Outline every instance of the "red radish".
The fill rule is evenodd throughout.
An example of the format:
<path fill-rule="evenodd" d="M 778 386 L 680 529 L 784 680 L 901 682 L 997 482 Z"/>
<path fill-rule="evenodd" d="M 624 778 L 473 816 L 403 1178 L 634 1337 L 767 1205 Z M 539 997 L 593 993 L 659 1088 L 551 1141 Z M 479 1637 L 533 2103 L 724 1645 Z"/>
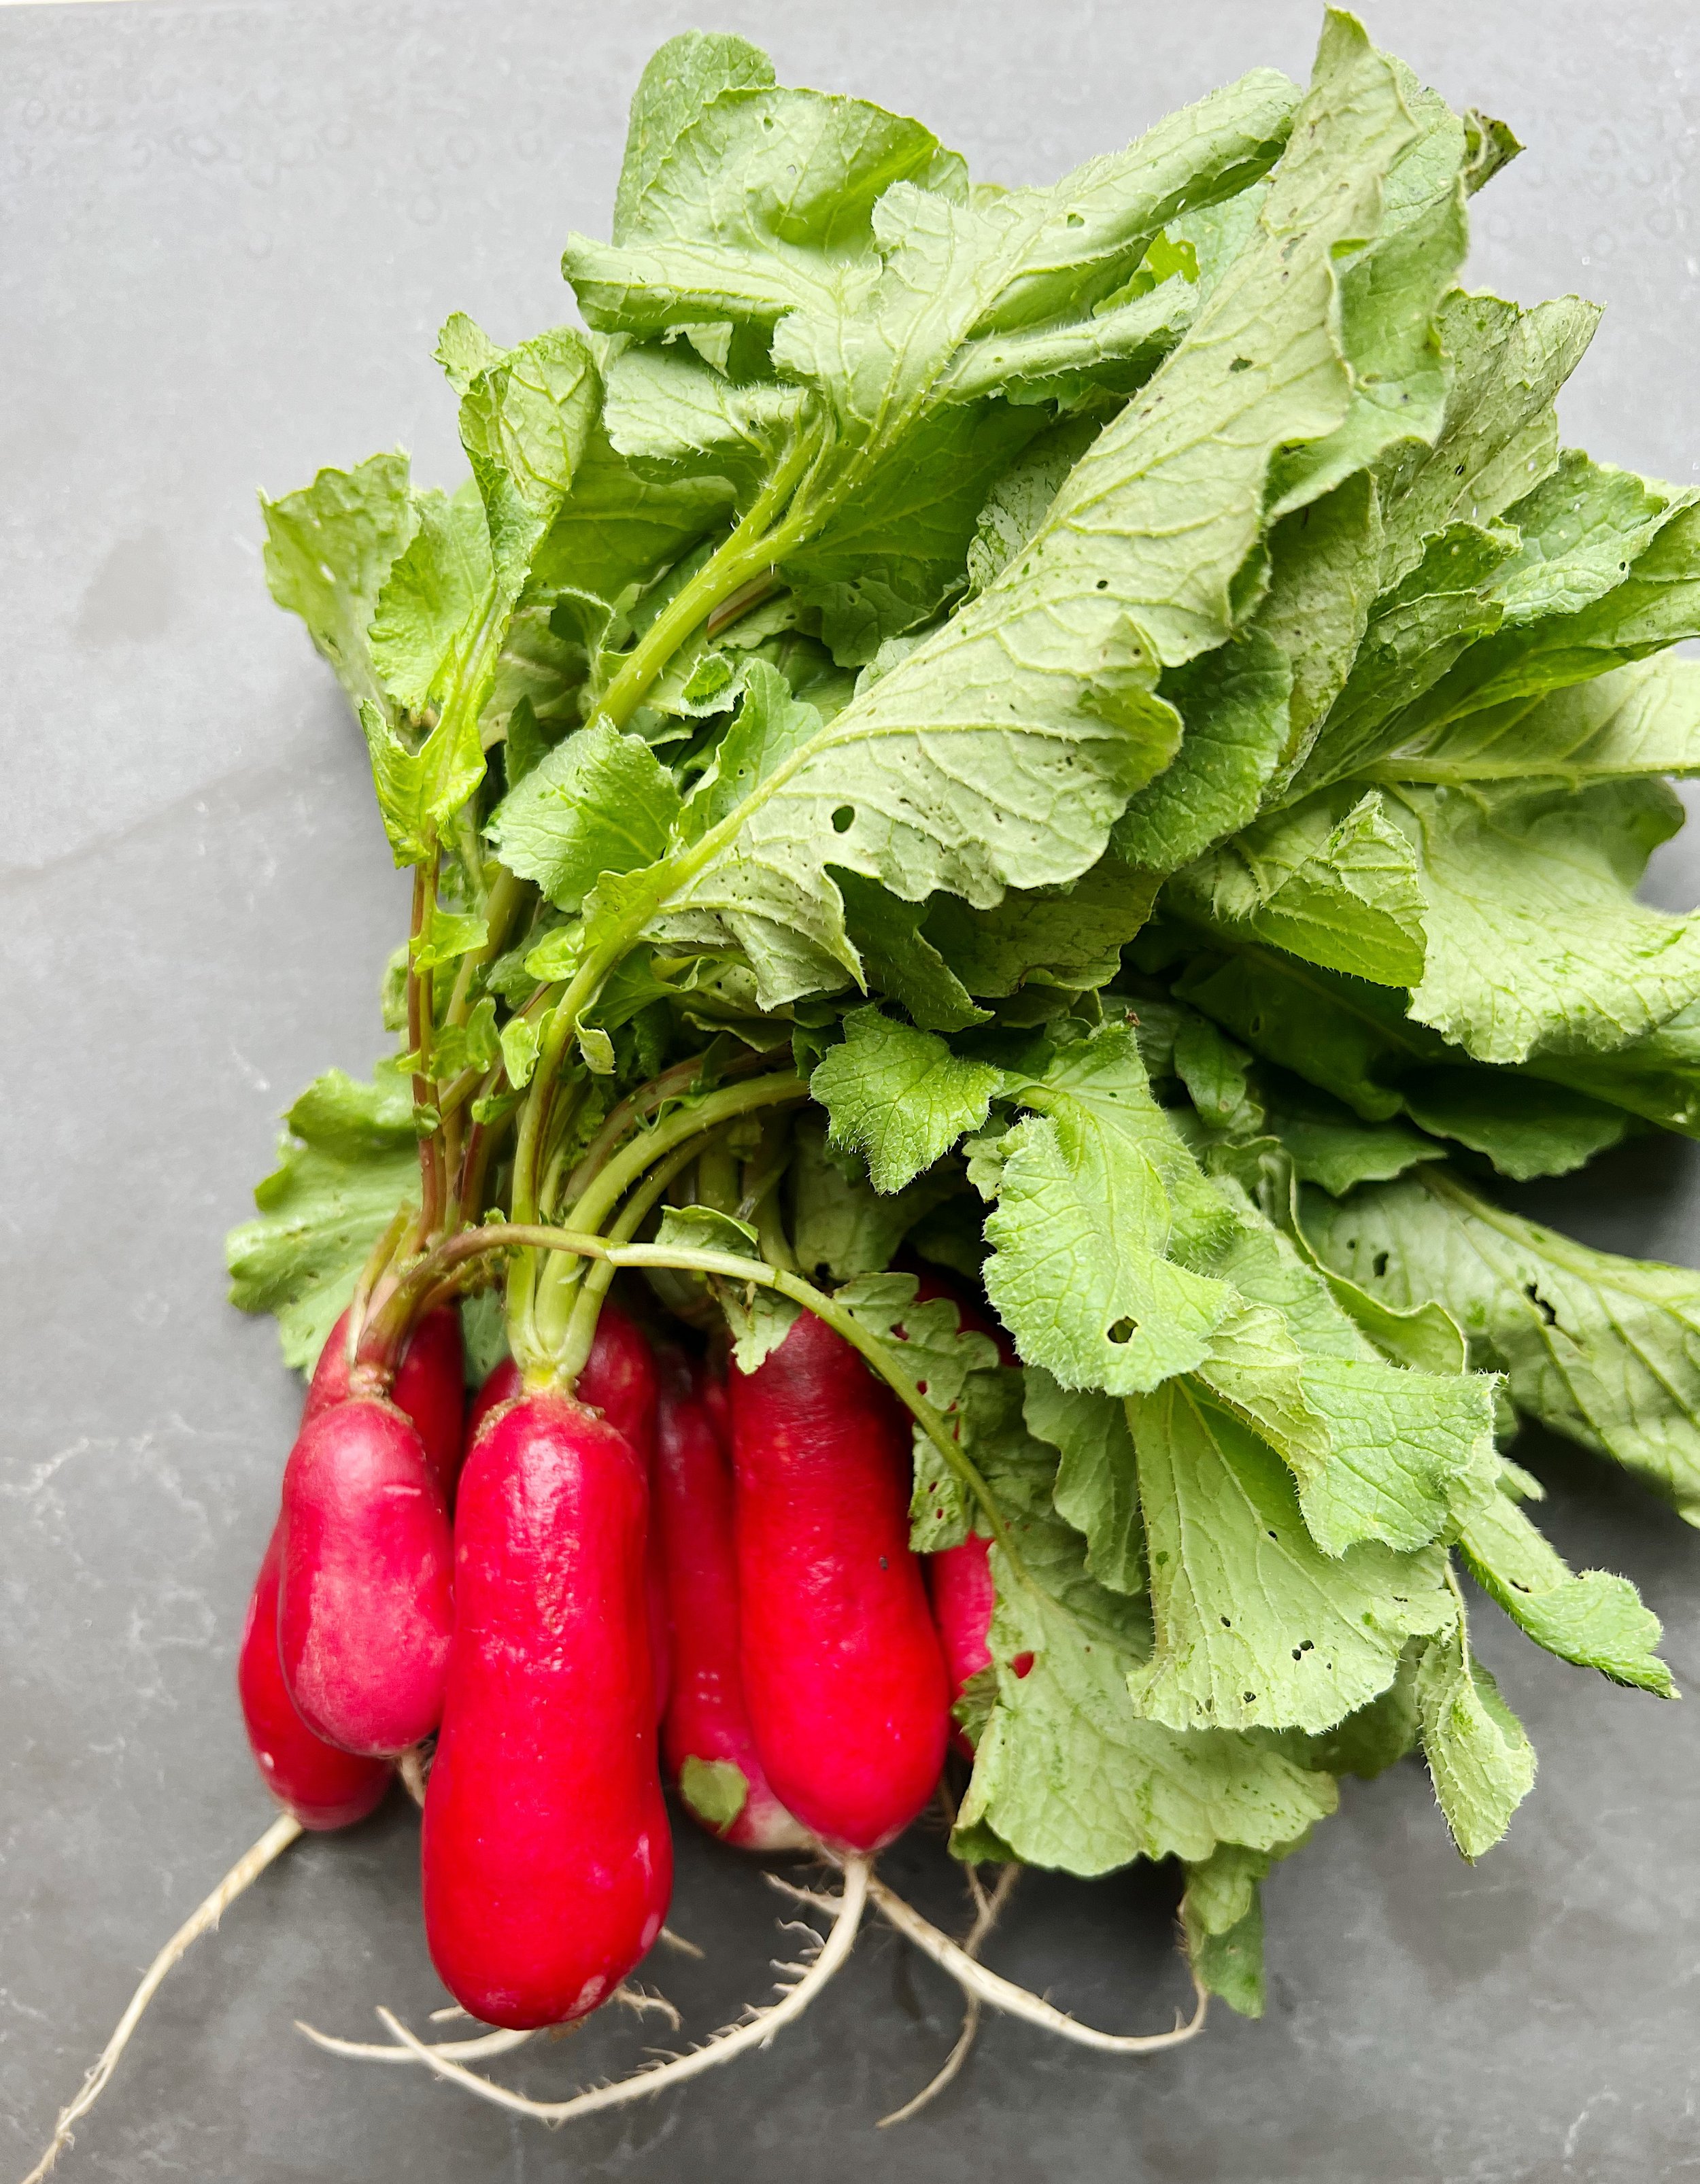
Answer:
<path fill-rule="evenodd" d="M 459 1314 L 444 1306 L 426 1314 L 412 1330 L 390 1391 L 390 1399 L 418 1428 L 431 1468 L 450 1506 L 466 1440 L 463 1351 Z M 322 1349 L 308 1390 L 303 1412 L 303 1424 L 325 1409 L 348 1399 L 350 1366 L 347 1346 L 348 1312 L 337 1319 Z"/>
<path fill-rule="evenodd" d="M 336 1405 L 308 1421 L 297 1440 L 284 1473 L 278 1637 L 283 1674 L 292 1698 L 309 1728 L 348 1751 L 377 1755 L 400 1753 L 435 1728 L 440 1715 L 450 1635 L 453 1546 L 446 1507 L 415 1428 L 393 1404 L 366 1397 Z"/>
<path fill-rule="evenodd" d="M 501 1359 L 488 1373 L 472 1401 L 466 1421 L 466 1446 L 469 1455 L 487 1420 L 504 1405 L 516 1400 L 522 1392 L 522 1380 L 519 1368 L 510 1356 Z"/>
<path fill-rule="evenodd" d="M 672 1684 L 662 1733 L 666 1762 L 694 1817 L 727 1842 L 761 1852 L 803 1847 L 811 1838 L 775 1797 L 756 1753 L 744 1705 L 739 1659 L 739 1620 L 731 1467 L 706 1396 L 715 1381 L 677 1351 L 664 1351 L 657 1361 L 660 1385 L 651 1526 L 661 1546 L 672 1632 Z M 743 1805 L 722 1825 L 699 1808 L 691 1793 L 698 1778 L 689 1763 L 722 1771 L 708 1783 L 730 1791 L 729 1807 L 743 1779 Z"/>
<path fill-rule="evenodd" d="M 905 1412 L 847 1343 L 823 1322 L 805 1312 L 754 1373 L 730 1375 L 743 1683 L 757 1747 L 775 1793 L 800 1820 L 828 1841 L 868 1852 L 891 1840 L 922 1811 L 939 1778 L 949 1724 L 946 1675 L 917 1558 L 908 1549 L 911 1437 Z"/>
<path fill-rule="evenodd" d="M 935 1552 L 927 1557 L 928 1582 L 934 1618 L 939 1632 L 953 1700 L 960 1700 L 968 1679 L 991 1664 L 988 1640 L 996 1595 L 989 1564 L 989 1540 L 973 1533 L 962 1545 Z M 952 1729 L 951 1743 L 963 1758 L 972 1760 L 974 1750 L 960 1726 Z"/>
<path fill-rule="evenodd" d="M 996 1597 L 989 1563 L 990 1541 L 973 1533 L 962 1545 L 935 1552 L 928 1557 L 928 1584 L 935 1618 L 942 1641 L 953 1701 L 960 1701 L 968 1679 L 991 1664 L 989 1635 Z M 917 1269 L 917 1303 L 924 1303 L 943 1296 L 956 1305 L 960 1329 L 986 1334 L 995 1342 L 1005 1367 L 1019 1362 L 1013 1346 L 1004 1329 L 930 1268 Z M 951 1730 L 951 1744 L 962 1758 L 972 1760 L 974 1750 L 959 1725 Z"/>
<path fill-rule="evenodd" d="M 275 1527 L 251 1596 L 238 1658 L 238 1693 L 250 1744 L 262 1776 L 271 1792 L 308 1830 L 332 1830 L 352 1824 L 371 1813 L 384 1796 L 394 1770 L 389 1761 L 349 1753 L 315 1736 L 296 1711 L 283 1680 L 277 1640 L 277 1609 L 281 1539 L 281 1526 Z"/>
<path fill-rule="evenodd" d="M 599 1411 L 630 1440 L 644 1466 L 653 1490 L 656 1407 L 655 1369 L 649 1343 L 638 1324 L 610 1300 L 604 1301 L 591 1351 L 578 1380 L 576 1395 L 585 1406 Z M 665 1710 L 669 1684 L 671 1649 L 666 1585 L 658 1536 L 652 1532 L 645 1556 L 650 1646 L 657 1720 Z M 491 1370 L 474 1401 L 466 1429 L 469 1449 L 486 1421 L 500 1406 L 520 1396 L 523 1384 L 518 1366 L 509 1357 Z"/>
<path fill-rule="evenodd" d="M 656 1939 L 670 1897 L 672 1853 L 657 1769 L 644 1580 L 648 1488 L 644 1468 L 627 1437 L 570 1397 L 547 1392 L 523 1397 L 490 1418 L 463 1473 L 456 1526 L 457 1624 L 441 1730 L 426 1795 L 422 1852 L 425 1923 L 432 1961 L 456 1999 L 478 2020 L 522 2030 L 574 2020 L 605 2000 Z"/>

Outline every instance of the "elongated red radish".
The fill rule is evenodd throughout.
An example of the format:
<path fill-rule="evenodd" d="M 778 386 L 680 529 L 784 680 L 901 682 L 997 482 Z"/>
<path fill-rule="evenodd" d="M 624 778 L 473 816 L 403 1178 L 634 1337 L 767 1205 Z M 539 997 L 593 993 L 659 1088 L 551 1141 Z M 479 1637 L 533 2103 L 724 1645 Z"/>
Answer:
<path fill-rule="evenodd" d="M 989 1540 L 973 1533 L 962 1545 L 939 1551 L 927 1557 L 928 1588 L 943 1647 L 953 1702 L 960 1702 L 968 1679 L 991 1664 L 989 1638 L 996 1595 L 989 1568 Z M 1012 1343 L 1002 1326 L 930 1268 L 917 1268 L 917 1304 L 944 1297 L 956 1305 L 960 1329 L 986 1334 L 997 1346 L 1001 1363 L 1012 1367 L 1019 1362 Z M 953 1725 L 950 1739 L 953 1747 L 966 1759 L 973 1760 L 973 1748 L 960 1725 Z"/>
<path fill-rule="evenodd" d="M 456 1478 L 470 1434 L 466 1427 L 463 1349 L 459 1314 L 444 1306 L 426 1314 L 414 1328 L 395 1374 L 389 1399 L 414 1422 L 420 1433 L 431 1468 L 452 1507 Z M 348 1399 L 350 1366 L 347 1346 L 348 1313 L 338 1318 L 322 1349 L 307 1391 L 303 1414 L 303 1424 L 325 1409 Z"/>
<path fill-rule="evenodd" d="M 571 1398 L 546 1393 L 524 1396 L 493 1415 L 477 1440 L 463 1475 L 456 1524 L 457 1623 L 441 1730 L 426 1795 L 422 1851 L 425 1923 L 432 1961 L 455 1998 L 477 2019 L 523 2030 L 576 2020 L 606 1999 L 656 1939 L 671 1897 L 672 1848 L 657 1768 L 644 1580 L 648 1479 L 627 1437 Z"/>
<path fill-rule="evenodd" d="M 656 1379 L 653 1355 L 641 1328 L 610 1299 L 604 1301 L 590 1353 L 578 1379 L 577 1395 L 583 1404 L 599 1412 L 630 1440 L 643 1462 L 653 1490 L 656 1408 Z M 658 1536 L 652 1532 L 646 1550 L 646 1580 L 652 1669 L 658 1720 L 666 1708 L 670 1678 L 671 1647 L 666 1580 Z M 516 1362 L 506 1357 L 492 1368 L 474 1401 L 466 1431 L 469 1449 L 488 1418 L 504 1403 L 516 1400 L 522 1392 L 522 1379 Z"/>
<path fill-rule="evenodd" d="M 910 1429 L 904 1412 L 852 1348 L 823 1322 L 805 1312 L 754 1373 L 730 1374 L 742 1664 L 745 1696 L 757 1748 L 773 1791 L 800 1820 L 828 1841 L 868 1852 L 891 1840 L 921 1812 L 938 1780 L 949 1725 L 946 1674 L 919 1566 L 908 1545 L 911 1464 Z"/>
<path fill-rule="evenodd" d="M 382 1799 L 394 1773 L 391 1761 L 349 1753 L 326 1741 L 309 1729 L 291 1701 L 281 1671 L 277 1636 L 281 1524 L 274 1528 L 250 1600 L 238 1658 L 238 1692 L 248 1740 L 262 1777 L 275 1797 L 309 1830 L 326 1830 L 348 1825 L 370 1814 Z"/>
<path fill-rule="evenodd" d="M 968 1680 L 991 1664 L 989 1636 L 996 1596 L 989 1563 L 990 1541 L 973 1533 L 962 1545 L 935 1552 L 927 1557 L 928 1591 L 941 1642 L 953 1702 L 961 1699 Z M 972 1760 L 974 1750 L 959 1724 L 951 1730 L 951 1745 L 964 1758 Z"/>
<path fill-rule="evenodd" d="M 309 1729 L 348 1752 L 396 1756 L 435 1729 L 440 1715 L 452 1625 L 453 1544 L 444 1500 L 414 1425 L 393 1404 L 366 1397 L 334 1405 L 307 1422 L 291 1453 L 284 1477 L 278 1637 L 282 1670 L 290 1696 Z"/>
<path fill-rule="evenodd" d="M 666 1764 L 693 1817 L 724 1841 L 761 1852 L 803 1847 L 811 1837 L 775 1796 L 756 1752 L 743 1694 L 732 1472 L 728 1454 L 707 1399 L 713 1380 L 678 1351 L 662 1351 L 657 1360 L 659 1390 L 651 1529 L 660 1543 L 672 1634 L 672 1681 L 662 1730 Z"/>

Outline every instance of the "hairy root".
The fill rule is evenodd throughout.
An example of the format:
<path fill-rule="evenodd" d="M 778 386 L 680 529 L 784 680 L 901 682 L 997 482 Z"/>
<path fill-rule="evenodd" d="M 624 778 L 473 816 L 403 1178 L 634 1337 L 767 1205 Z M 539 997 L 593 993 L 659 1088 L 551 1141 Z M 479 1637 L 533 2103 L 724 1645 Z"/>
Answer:
<path fill-rule="evenodd" d="M 978 1994 L 967 1992 L 961 2028 L 950 2054 L 932 2079 L 908 2103 L 879 2120 L 877 2127 L 883 2128 L 906 2121 L 920 2112 L 956 2079 L 973 2046 L 984 2007 Z M 974 1921 L 961 1946 L 965 1955 L 976 1959 L 1018 1880 L 1023 1868 L 1012 1863 L 1003 1868 L 991 1892 L 986 1892 L 974 1867 L 967 1868 L 967 1879 L 975 1906 Z"/>
<path fill-rule="evenodd" d="M 684 2055 L 662 2059 L 613 2083 L 590 2088 L 557 2102 L 540 2102 L 484 2078 L 454 2059 L 474 2043 L 425 2043 L 382 2006 L 376 2013 L 396 2047 L 375 2050 L 299 2028 L 320 2045 L 337 2053 L 421 2062 L 436 2075 L 498 2106 L 553 2125 L 621 2106 L 696 2077 L 752 2049 L 764 2048 L 784 2026 L 800 2018 L 850 1954 L 867 1899 L 872 1870 L 870 1859 L 852 1856 L 843 1865 L 843 1890 L 836 1898 L 815 1895 L 806 1899 L 831 1915 L 832 1924 L 824 1937 L 808 1928 L 818 1946 L 810 1964 L 777 1967 L 797 1976 L 766 2008 L 752 2008 L 744 2019 Z M 620 1991 L 630 2006 L 655 2008 L 660 1998 Z M 530 2035 L 495 2035 L 516 2047 Z M 769 1879 L 789 1894 L 800 1894 L 770 1875 Z"/>
<path fill-rule="evenodd" d="M 493 2028 L 470 2038 L 430 2043 L 430 2053 L 464 2062 L 506 2053 L 541 2036 L 538 2031 Z M 322 2050 L 353 2059 L 413 2066 L 422 2059 L 410 2049 L 389 2043 L 361 2043 L 326 2033 L 298 2019 L 294 2028 Z M 682 2020 L 677 2008 L 663 1996 L 628 1984 L 619 1986 L 608 1999 L 640 2015 L 654 2013 L 664 2016 L 673 2031 L 681 2029 Z M 454 2005 L 431 2012 L 431 2022 L 439 2023 L 459 2019 L 476 2023 L 464 2008 Z M 556 2030 L 577 2031 L 577 2026 Z"/>
<path fill-rule="evenodd" d="M 1190 2019 L 1179 2019 L 1170 2031 L 1151 2035 L 1118 2035 L 1081 2023 L 1037 1995 L 983 1966 L 883 1884 L 869 1876 L 868 1897 L 887 1922 L 955 1979 L 967 1996 L 1097 2052 L 1127 2054 L 1156 2052 L 1184 2044 L 1199 2033 L 1206 2021 L 1209 1997 L 1201 1984 L 1194 1977 L 1196 2005 Z M 830 1902 L 802 1889 L 791 1889 L 799 1900 L 819 1906 Z"/>
<path fill-rule="evenodd" d="M 59 2114 L 50 2145 L 23 2184 L 40 2184 L 54 2165 L 59 2153 L 73 2142 L 73 2126 L 92 2109 L 110 2077 L 140 2019 L 170 1970 L 202 1934 L 215 1927 L 223 1912 L 303 1833 L 300 1822 L 290 1814 L 281 1814 L 177 1930 L 150 1964 L 107 2045 L 88 2073 L 78 2094 Z"/>

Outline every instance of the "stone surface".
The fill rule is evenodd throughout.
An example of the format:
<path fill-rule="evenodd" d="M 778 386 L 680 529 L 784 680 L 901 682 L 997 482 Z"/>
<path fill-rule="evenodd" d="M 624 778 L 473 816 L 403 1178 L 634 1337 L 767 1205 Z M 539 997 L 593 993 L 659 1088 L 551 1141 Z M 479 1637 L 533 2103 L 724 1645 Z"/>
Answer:
<path fill-rule="evenodd" d="M 400 440 L 430 476 L 451 472 L 453 411 L 429 358 L 435 326 L 456 307 L 511 337 L 568 311 L 555 268 L 564 230 L 605 221 L 631 83 L 650 47 L 693 15 L 661 0 L 385 0 L 187 7 L 137 3 L 0 11 L 8 396 L 1 412 L 0 613 L 7 624 L 0 935 L 3 961 L 4 1473 L 1 1473 L 0 2162 L 22 2174 L 158 1944 L 268 1819 L 231 1697 L 233 1645 L 297 1403 L 270 1334 L 223 1305 L 219 1241 L 266 1162 L 279 1108 L 326 1062 L 364 1068 L 380 1046 L 374 989 L 401 913 L 348 720 L 299 633 L 265 598 L 252 495 Z M 555 2138 L 400 2070 L 362 2069 L 307 2048 L 294 2017 L 358 2034 L 381 1999 L 419 2024 L 441 2000 L 417 1930 L 410 1813 L 294 1851 L 171 1979 L 61 2172 L 65 2179 L 529 2184 L 545 2176 L 1100 2184 L 1638 2184 L 1700 2169 L 1693 1992 L 1700 1968 L 1700 1755 L 1688 1717 L 1539 1656 L 1481 1613 L 1482 1643 L 1541 1751 L 1541 1777 L 1508 1842 L 1474 1870 L 1453 1857 L 1417 1768 L 1346 1791 L 1342 1815 L 1268 1888 L 1272 2011 L 1142 2064 L 1112 2064 L 994 2023 L 956 2086 L 911 2126 L 873 2129 L 943 2058 L 956 2025 L 952 1991 L 887 1935 L 875 1934 L 812 2017 L 762 2058 L 681 2094 Z M 1700 19 L 1678 4 L 1389 3 L 1369 22 L 1452 97 L 1508 116 L 1532 148 L 1478 203 L 1476 276 L 1524 298 L 1580 287 L 1613 308 L 1564 409 L 1568 433 L 1600 455 L 1689 482 L 1700 475 L 1695 185 Z M 1317 12 L 1296 0 L 1101 7 L 1085 0 L 864 0 L 847 9 L 722 0 L 711 19 L 767 42 L 783 73 L 921 112 L 987 176 L 1044 180 L 1257 61 L 1305 70 Z M 1157 2025 L 1181 1995 L 1165 1875 L 1081 1885 L 1034 1875 L 1016 1899 L 997 1962 L 1102 2022 Z M 1543 1443 L 1552 1531 L 1575 1559 L 1628 1571 L 1663 1616 L 1679 1681 L 1700 1684 L 1700 1540 L 1604 1467 Z M 776 1903 L 755 1871 L 683 1830 L 676 1925 L 710 1953 L 653 1967 L 700 2034 L 762 1990 Z M 1700 1262 L 1700 1181 L 1684 1149 L 1641 1145 L 1528 1201 L 1601 1243 Z M 540 2092 L 621 2067 L 646 2036 L 605 2023 L 515 2070 Z M 937 1842 L 920 1838 L 891 1861 L 922 1903 L 955 1918 L 956 1887 Z M 1700 875 L 1680 842 L 1662 853 L 1652 891 L 1686 908 Z"/>

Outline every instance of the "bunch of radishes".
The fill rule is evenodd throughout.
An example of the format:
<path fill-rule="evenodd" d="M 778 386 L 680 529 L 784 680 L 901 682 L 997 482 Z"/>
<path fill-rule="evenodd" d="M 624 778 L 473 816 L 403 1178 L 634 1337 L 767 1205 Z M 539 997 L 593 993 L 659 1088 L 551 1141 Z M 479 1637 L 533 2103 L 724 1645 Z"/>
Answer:
<path fill-rule="evenodd" d="M 669 1903 L 672 1855 L 660 1780 L 708 1769 L 709 1792 L 688 1800 L 725 1841 L 753 1849 L 878 1850 L 918 1816 L 939 1780 L 955 1690 L 984 1663 L 992 1595 L 982 1540 L 933 1557 L 933 1600 L 909 1540 L 910 1432 L 902 1410 L 839 1334 L 806 1312 L 753 1373 L 651 1344 L 633 1316 L 608 1302 L 576 1390 L 527 1384 L 510 1361 L 491 1373 L 462 1424 L 462 1353 L 456 1317 L 441 1307 L 421 1319 L 387 1389 L 363 1392 L 351 1368 L 359 1329 L 345 1313 L 325 1346 L 284 1477 L 281 1512 L 254 1588 L 241 1652 L 240 1689 L 250 1741 L 267 1786 L 306 1828 L 334 1829 L 365 1816 L 382 1797 L 397 1760 L 436 1737 L 424 1797 L 423 1906 L 431 1956 L 452 1994 L 477 2019 L 517 2030 L 573 2022 L 609 1998 L 657 1939 Z"/>

